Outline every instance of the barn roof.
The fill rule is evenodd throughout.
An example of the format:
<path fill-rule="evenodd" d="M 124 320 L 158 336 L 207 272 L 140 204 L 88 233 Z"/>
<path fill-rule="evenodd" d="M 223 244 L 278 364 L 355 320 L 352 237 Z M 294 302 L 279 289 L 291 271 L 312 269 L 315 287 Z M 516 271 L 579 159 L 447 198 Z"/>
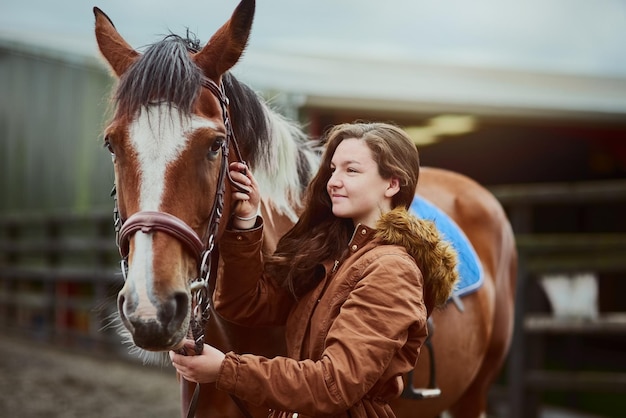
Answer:
<path fill-rule="evenodd" d="M 413 59 L 372 55 L 368 56 L 358 52 L 351 54 L 272 47 L 250 47 L 232 72 L 259 91 L 286 97 L 292 106 L 308 106 L 341 109 L 382 110 L 396 112 L 455 112 L 501 116 L 546 117 L 573 117 L 591 119 L 616 119 L 626 117 L 626 77 L 605 75 L 576 74 L 551 71 L 526 70 L 425 62 Z M 0 48 L 55 59 L 92 68 L 106 69 L 93 39 L 78 39 L 74 37 L 46 34 L 36 34 L 5 30 L 0 32 Z"/>
<path fill-rule="evenodd" d="M 285 52 L 277 50 L 249 51 L 237 69 L 237 73 L 252 85 L 264 91 L 290 92 L 302 104 L 326 107 L 366 109 L 386 109 L 395 111 L 448 112 L 455 111 L 498 115 L 547 116 L 623 117 L 626 113 L 626 78 L 604 76 L 582 75 L 457 65 L 432 64 L 416 61 L 372 57 Z"/>

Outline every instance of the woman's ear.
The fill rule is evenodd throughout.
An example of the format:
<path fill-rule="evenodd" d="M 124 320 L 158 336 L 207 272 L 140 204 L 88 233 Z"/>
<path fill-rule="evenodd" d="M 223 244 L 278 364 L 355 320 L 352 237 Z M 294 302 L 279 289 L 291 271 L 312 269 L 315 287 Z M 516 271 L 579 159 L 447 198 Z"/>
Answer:
<path fill-rule="evenodd" d="M 399 192 L 400 188 L 400 181 L 397 177 L 392 177 L 389 182 L 389 184 L 385 192 L 385 196 L 388 197 L 392 197 Z"/>

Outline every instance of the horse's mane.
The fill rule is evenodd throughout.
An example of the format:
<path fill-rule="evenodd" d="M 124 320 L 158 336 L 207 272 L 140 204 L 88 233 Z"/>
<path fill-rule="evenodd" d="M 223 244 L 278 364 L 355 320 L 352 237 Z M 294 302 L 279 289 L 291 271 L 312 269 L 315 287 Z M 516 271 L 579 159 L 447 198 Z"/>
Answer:
<path fill-rule="evenodd" d="M 319 150 L 296 123 L 287 119 L 272 109 L 250 87 L 240 82 L 228 72 L 223 78 L 226 92 L 231 102 L 231 114 L 234 124 L 235 133 L 244 154 L 248 155 L 249 163 L 260 186 L 261 195 L 269 199 L 278 211 L 287 214 L 294 223 L 297 219 L 296 211 L 302 203 L 302 193 L 319 166 Z"/>
<path fill-rule="evenodd" d="M 288 120 L 273 110 L 250 87 L 239 81 L 230 73 L 226 73 L 223 77 L 225 91 L 230 100 L 230 112 L 236 139 L 261 188 L 261 195 L 271 201 L 275 209 L 289 216 L 294 222 L 297 218 L 297 210 L 301 204 L 302 194 L 319 163 L 319 152 L 297 124 Z M 149 47 L 121 78 L 115 95 L 117 114 L 132 118 L 142 107 L 155 102 L 164 102 L 180 110 L 183 115 L 190 115 L 197 99 L 203 75 L 201 69 L 194 63 L 189 54 L 200 49 L 198 41 L 190 38 L 188 33 L 186 38 L 175 35 L 170 35 Z"/>

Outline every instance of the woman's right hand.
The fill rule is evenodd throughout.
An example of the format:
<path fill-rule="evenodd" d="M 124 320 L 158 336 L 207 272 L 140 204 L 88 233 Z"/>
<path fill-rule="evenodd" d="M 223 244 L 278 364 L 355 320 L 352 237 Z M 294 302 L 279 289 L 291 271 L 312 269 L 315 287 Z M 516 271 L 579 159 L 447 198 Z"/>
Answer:
<path fill-rule="evenodd" d="M 256 216 L 258 213 L 260 202 L 260 195 L 257 182 L 246 164 L 239 162 L 233 162 L 229 164 L 230 176 L 232 180 L 244 186 L 248 189 L 249 193 L 239 190 L 235 187 L 231 187 L 232 191 L 232 202 L 233 226 L 238 229 L 248 229 L 253 227 L 256 222 Z"/>
<path fill-rule="evenodd" d="M 198 355 L 194 355 L 186 356 L 170 350 L 169 354 L 172 364 L 179 374 L 186 380 L 190 382 L 203 383 L 212 383 L 216 381 L 225 356 L 221 351 L 209 345 L 204 344 L 202 353 Z M 185 348 L 191 352 L 195 351 L 195 341 L 187 339 L 185 342 Z"/>

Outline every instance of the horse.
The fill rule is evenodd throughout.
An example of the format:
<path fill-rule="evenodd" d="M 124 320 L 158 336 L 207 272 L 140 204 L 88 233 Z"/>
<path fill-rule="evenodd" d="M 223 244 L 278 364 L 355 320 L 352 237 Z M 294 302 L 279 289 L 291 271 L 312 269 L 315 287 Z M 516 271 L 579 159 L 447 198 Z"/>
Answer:
<path fill-rule="evenodd" d="M 219 238 L 226 226 L 232 188 L 239 186 L 228 177 L 228 162 L 245 160 L 260 184 L 264 225 L 264 251 L 272 252 L 279 238 L 296 222 L 305 190 L 319 163 L 319 149 L 297 124 L 279 115 L 271 106 L 230 72 L 247 46 L 256 6 L 254 0 L 242 0 L 229 18 L 202 47 L 197 40 L 171 35 L 140 52 L 129 45 L 104 13 L 95 7 L 95 33 L 99 50 L 119 82 L 113 100 L 116 108 L 102 138 L 113 158 L 116 190 L 116 226 L 125 282 L 118 295 L 118 317 L 133 345 L 145 352 L 162 353 L 180 348 L 181 341 L 190 334 L 223 350 L 274 356 L 285 352 L 282 329 L 258 329 L 234 326 L 212 311 L 210 301 L 215 275 L 220 274 Z M 498 200 L 482 186 L 461 174 L 437 168 L 422 167 L 416 192 L 456 223 L 474 251 L 482 279 L 481 286 L 432 313 L 432 335 L 413 372 L 405 377 L 405 395 L 391 405 L 399 417 L 435 417 L 446 411 L 455 417 L 477 417 L 486 415 L 488 391 L 505 361 L 512 337 L 517 255 L 512 229 Z M 266 416 L 268 410 L 233 399 L 210 384 L 195 385 L 181 379 L 181 416 Z"/>

